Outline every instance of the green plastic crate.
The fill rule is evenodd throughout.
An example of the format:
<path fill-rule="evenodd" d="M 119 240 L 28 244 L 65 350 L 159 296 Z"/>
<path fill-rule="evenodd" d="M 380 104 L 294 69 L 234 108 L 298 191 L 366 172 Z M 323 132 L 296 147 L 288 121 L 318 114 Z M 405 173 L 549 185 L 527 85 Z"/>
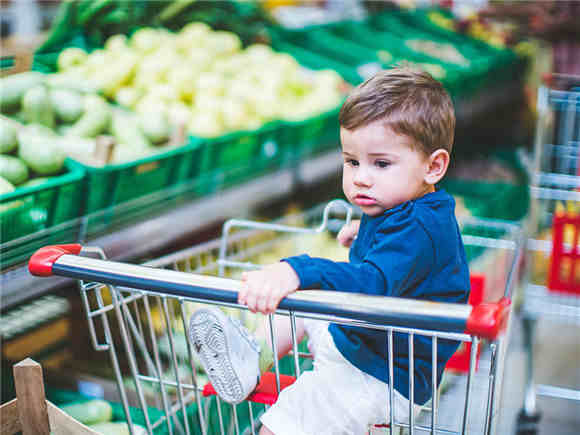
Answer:
<path fill-rule="evenodd" d="M 286 161 L 290 162 L 299 161 L 304 158 L 330 149 L 337 148 L 340 142 L 340 126 L 338 120 L 341 104 L 334 109 L 318 116 L 301 121 L 286 121 L 285 124 L 289 127 L 288 130 L 290 137 L 290 146 L 286 148 L 287 156 Z"/>
<path fill-rule="evenodd" d="M 2 243 L 37 232 L 76 218 L 80 216 L 84 170 L 67 161 L 66 165 L 67 173 L 54 177 L 41 184 L 32 187 L 18 188 L 14 191 L 0 196 L 0 217 L 1 239 Z"/>
<path fill-rule="evenodd" d="M 452 195 L 459 195 L 464 199 L 465 205 L 472 215 L 477 217 L 513 221 L 519 221 L 527 215 L 530 200 L 527 174 L 520 162 L 514 150 L 492 152 L 491 156 L 499 160 L 515 171 L 518 180 L 514 183 L 498 182 L 486 182 L 482 181 L 446 178 L 439 185 Z"/>
<path fill-rule="evenodd" d="M 116 217 L 121 214 L 116 207 L 141 197 L 189 183 L 199 175 L 200 164 L 205 147 L 201 141 L 193 140 L 188 144 L 168 151 L 127 163 L 108 165 L 101 167 L 93 167 L 73 160 L 72 162 L 87 173 L 84 185 L 84 191 L 83 214 L 88 215 L 89 232 L 101 230 L 116 222 Z M 146 208 L 146 203 L 135 204 L 134 212 L 138 212 L 137 208 Z"/>
<path fill-rule="evenodd" d="M 70 225 L 82 214 L 82 207 L 84 170 L 67 161 L 66 165 L 67 173 L 54 177 L 42 184 L 17 190 L 0 196 L 0 269 L 5 269 L 25 260 L 40 247 L 50 244 L 76 242 L 76 233 L 70 230 Z"/>
<path fill-rule="evenodd" d="M 264 125 L 258 129 L 251 131 L 239 131 L 214 138 L 191 138 L 202 142 L 204 150 L 201 161 L 199 175 L 204 181 L 204 193 L 214 192 L 226 187 L 237 184 L 263 174 L 280 168 L 285 154 L 284 148 L 288 142 L 285 137 L 284 122 L 275 121 Z"/>

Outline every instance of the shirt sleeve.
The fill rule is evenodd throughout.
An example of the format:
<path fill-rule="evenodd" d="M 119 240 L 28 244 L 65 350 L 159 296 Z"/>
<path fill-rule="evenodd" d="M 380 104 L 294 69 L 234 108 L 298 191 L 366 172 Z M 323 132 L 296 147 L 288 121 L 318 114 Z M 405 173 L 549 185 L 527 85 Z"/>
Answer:
<path fill-rule="evenodd" d="M 302 255 L 284 259 L 296 272 L 300 280 L 300 289 L 322 289 L 391 296 L 403 296 L 414 289 L 429 273 L 434 264 L 434 249 L 432 241 L 422 225 L 415 220 L 403 219 L 394 219 L 379 227 L 373 242 L 361 263 L 334 262 L 330 260 Z"/>

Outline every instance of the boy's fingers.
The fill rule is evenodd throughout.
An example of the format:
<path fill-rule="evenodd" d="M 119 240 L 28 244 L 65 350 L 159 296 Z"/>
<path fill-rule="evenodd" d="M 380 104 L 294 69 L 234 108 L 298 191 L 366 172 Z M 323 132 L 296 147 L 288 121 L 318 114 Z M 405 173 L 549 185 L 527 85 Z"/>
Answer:
<path fill-rule="evenodd" d="M 262 313 L 265 314 L 269 313 L 268 312 L 268 300 L 266 297 L 262 296 L 262 297 L 258 299 L 256 304 L 257 306 L 257 310 Z"/>

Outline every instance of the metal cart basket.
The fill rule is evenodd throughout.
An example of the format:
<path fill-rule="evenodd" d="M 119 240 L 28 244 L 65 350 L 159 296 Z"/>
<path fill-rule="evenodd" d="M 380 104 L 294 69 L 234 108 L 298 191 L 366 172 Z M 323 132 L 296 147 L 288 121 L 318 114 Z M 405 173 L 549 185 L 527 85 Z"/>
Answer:
<path fill-rule="evenodd" d="M 532 434 L 537 432 L 540 416 L 537 407 L 537 395 L 580 401 L 580 385 L 576 374 L 576 379 L 558 379 L 559 385 L 548 385 L 537 383 L 535 377 L 534 356 L 535 326 L 539 318 L 573 327 L 580 325 L 580 273 L 579 258 L 580 202 L 580 77 L 576 77 L 577 87 L 567 86 L 565 91 L 541 87 L 538 94 L 538 119 L 535 142 L 534 163 L 530 192 L 531 197 L 529 227 L 530 238 L 527 242 L 526 282 L 522 307 L 523 330 L 527 361 L 527 382 L 523 407 L 518 419 L 518 433 Z M 568 82 L 574 77 L 569 77 L 564 81 Z M 577 369 L 577 355 L 575 361 Z"/>
<path fill-rule="evenodd" d="M 225 224 L 222 238 L 140 265 L 124 264 L 106 260 L 101 249 L 69 245 L 52 246 L 40 249 L 29 261 L 30 272 L 40 276 L 59 275 L 79 279 L 94 349 L 109 352 L 129 426 L 133 427 L 128 407 L 135 406 L 142 410 L 149 433 L 225 434 L 258 433 L 259 417 L 276 398 L 280 390 L 312 365 L 306 347 L 296 339 L 296 318 L 314 318 L 387 331 L 386 346 L 392 351 L 394 331 L 409 334 L 409 367 L 413 374 L 413 336 L 427 336 L 432 342 L 434 368 L 437 357 L 437 340 L 446 337 L 469 345 L 467 373 L 438 389 L 434 369 L 431 400 L 417 413 L 413 412 L 413 376 L 408 380 L 411 394 L 409 417 L 403 420 L 392 411 L 369 429 L 369 433 L 495 433 L 500 409 L 501 380 L 509 327 L 511 294 L 517 278 L 521 247 L 519 226 L 505 222 L 472 219 L 460 223 L 472 272 L 486 275 L 488 285 L 500 285 L 499 298 L 476 305 L 422 302 L 415 300 L 312 290 L 300 291 L 285 298 L 279 305 L 278 314 L 289 316 L 293 342 L 292 354 L 275 363 L 270 384 L 250 396 L 250 400 L 234 406 L 223 402 L 213 395 L 194 353 L 187 332 L 189 316 L 201 304 L 215 304 L 240 319 L 251 329 L 259 318 L 236 303 L 240 282 L 236 279 L 241 270 L 252 269 L 285 256 L 305 252 L 321 256 L 334 250 L 334 258 L 345 255 L 346 249 L 338 246 L 334 234 L 353 214 L 344 200 L 333 202 L 270 224 L 233 219 Z M 149 418 L 149 408 L 163 411 L 160 419 Z M 392 379 L 393 360 L 390 356 L 387 366 Z M 273 316 L 268 316 L 270 331 L 273 335 Z M 483 350 L 478 344 L 488 344 Z"/>

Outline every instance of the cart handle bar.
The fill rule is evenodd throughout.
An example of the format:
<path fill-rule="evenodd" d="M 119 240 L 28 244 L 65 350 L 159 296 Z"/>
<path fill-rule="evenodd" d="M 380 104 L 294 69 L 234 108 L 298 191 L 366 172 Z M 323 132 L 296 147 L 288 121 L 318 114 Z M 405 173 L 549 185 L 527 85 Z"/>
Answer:
<path fill-rule="evenodd" d="M 483 303 L 474 307 L 466 304 L 431 302 L 401 298 L 322 290 L 304 290 L 289 295 L 280 302 L 279 309 L 295 312 L 320 314 L 380 325 L 468 334 L 493 340 L 505 331 L 511 302 L 508 298 L 503 298 L 497 303 Z M 237 304 L 237 296 L 241 286 L 241 281 L 96 259 L 78 256 L 82 249 L 80 244 L 48 246 L 40 249 L 29 259 L 29 270 L 32 275 L 44 277 L 55 275 L 142 290 L 153 293 L 225 303 Z"/>

